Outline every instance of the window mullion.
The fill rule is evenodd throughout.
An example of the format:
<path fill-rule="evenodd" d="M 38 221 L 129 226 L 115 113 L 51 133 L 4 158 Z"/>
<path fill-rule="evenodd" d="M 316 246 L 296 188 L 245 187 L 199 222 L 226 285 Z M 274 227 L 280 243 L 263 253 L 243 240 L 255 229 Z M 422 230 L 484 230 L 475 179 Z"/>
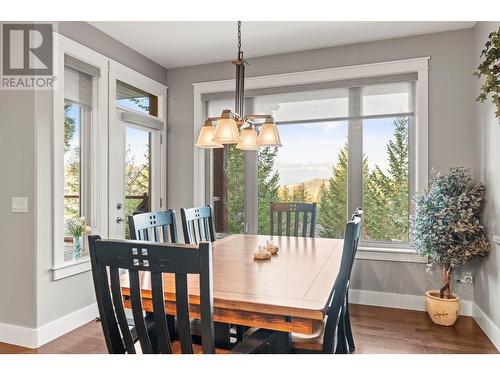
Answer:
<path fill-rule="evenodd" d="M 354 212 L 357 207 L 362 207 L 363 165 L 362 132 L 362 99 L 360 87 L 353 87 L 349 89 L 349 100 L 348 143 L 348 194 L 347 211 L 348 218 Z"/>
<path fill-rule="evenodd" d="M 245 228 L 245 233 L 256 234 L 258 233 L 258 203 L 259 205 L 258 196 L 258 151 L 244 151 L 245 185 L 245 202 L 244 206 Z M 246 98 L 245 101 L 246 113 L 253 113 L 253 98 Z"/>
<path fill-rule="evenodd" d="M 409 215 L 413 215 L 413 209 L 412 198 L 418 190 L 418 187 L 416 185 L 416 157 L 415 159 L 416 151 L 416 116 L 415 115 L 411 116 L 408 116 L 408 211 Z M 415 82 L 410 82 L 409 93 L 409 107 L 411 111 L 416 112 L 416 86 Z"/>

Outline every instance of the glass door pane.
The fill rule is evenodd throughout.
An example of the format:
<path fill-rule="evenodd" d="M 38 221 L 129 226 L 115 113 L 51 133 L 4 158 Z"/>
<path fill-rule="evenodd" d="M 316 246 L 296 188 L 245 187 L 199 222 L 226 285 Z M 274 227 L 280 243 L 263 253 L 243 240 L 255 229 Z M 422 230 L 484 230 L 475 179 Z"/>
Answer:
<path fill-rule="evenodd" d="M 151 133 L 146 130 L 133 127 L 126 127 L 125 136 L 125 179 L 124 183 L 125 201 L 125 238 L 130 238 L 130 232 L 127 218 L 131 215 L 143 212 L 147 212 L 151 211 L 150 207 L 151 187 Z"/>

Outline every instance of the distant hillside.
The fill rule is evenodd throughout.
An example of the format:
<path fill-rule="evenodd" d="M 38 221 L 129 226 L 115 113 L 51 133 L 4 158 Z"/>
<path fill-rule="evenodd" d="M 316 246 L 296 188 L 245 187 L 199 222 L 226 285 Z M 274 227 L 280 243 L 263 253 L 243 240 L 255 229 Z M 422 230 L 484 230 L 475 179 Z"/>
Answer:
<path fill-rule="evenodd" d="M 317 178 L 311 180 L 305 181 L 303 182 L 309 194 L 313 197 L 314 201 L 318 202 L 318 197 L 320 188 L 323 183 L 327 186 L 329 185 L 329 180 L 327 179 L 321 179 Z M 280 186 L 279 191 L 280 194 L 284 189 L 286 189 L 291 193 L 295 187 L 299 186 L 300 184 L 299 183 L 295 184 L 291 184 L 282 186 Z"/>

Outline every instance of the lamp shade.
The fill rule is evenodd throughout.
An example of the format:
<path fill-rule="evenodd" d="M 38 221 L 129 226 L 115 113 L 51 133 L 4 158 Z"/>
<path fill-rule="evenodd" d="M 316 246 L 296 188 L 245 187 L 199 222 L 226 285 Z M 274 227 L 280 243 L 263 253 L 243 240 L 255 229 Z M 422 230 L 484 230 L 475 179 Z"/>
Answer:
<path fill-rule="evenodd" d="M 259 146 L 264 147 L 280 147 L 282 146 L 279 134 L 278 129 L 275 123 L 264 123 L 261 127 L 258 137 L 257 142 Z"/>
<path fill-rule="evenodd" d="M 221 144 L 214 141 L 213 140 L 214 135 L 215 131 L 215 127 L 213 126 L 212 125 L 210 121 L 207 121 L 203 127 L 201 128 L 196 146 L 202 148 L 221 148 L 225 147 Z"/>
<path fill-rule="evenodd" d="M 222 144 L 237 144 L 239 140 L 239 136 L 237 124 L 235 120 L 231 118 L 223 118 L 218 119 L 213 140 L 213 141 Z"/>
<path fill-rule="evenodd" d="M 258 150 L 259 146 L 257 142 L 257 132 L 253 126 L 252 126 L 242 130 L 240 138 L 238 143 L 235 147 L 242 150 Z"/>

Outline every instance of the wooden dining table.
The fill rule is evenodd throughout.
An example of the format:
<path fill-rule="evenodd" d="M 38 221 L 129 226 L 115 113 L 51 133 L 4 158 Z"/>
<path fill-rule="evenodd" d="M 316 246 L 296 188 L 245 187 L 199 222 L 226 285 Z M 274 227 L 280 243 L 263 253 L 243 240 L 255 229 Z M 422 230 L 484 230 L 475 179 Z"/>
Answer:
<path fill-rule="evenodd" d="M 267 260 L 255 260 L 253 255 L 259 245 L 264 245 L 271 236 L 257 235 L 235 234 L 213 242 L 214 316 L 215 322 L 270 329 L 276 331 L 307 334 L 312 334 L 314 322 L 323 320 L 331 291 L 339 271 L 343 243 L 342 239 L 307 238 L 303 237 L 272 237 L 273 243 L 279 247 L 279 252 Z M 188 275 L 190 317 L 199 319 L 199 282 L 198 275 Z M 175 283 L 173 274 L 163 274 L 164 284 L 165 305 L 167 314 L 175 315 Z M 145 272 L 140 275 L 143 307 L 144 311 L 152 311 L 151 283 L 149 273 Z M 130 307 L 130 292 L 128 282 L 128 277 L 123 275 L 121 281 L 125 307 Z"/>

